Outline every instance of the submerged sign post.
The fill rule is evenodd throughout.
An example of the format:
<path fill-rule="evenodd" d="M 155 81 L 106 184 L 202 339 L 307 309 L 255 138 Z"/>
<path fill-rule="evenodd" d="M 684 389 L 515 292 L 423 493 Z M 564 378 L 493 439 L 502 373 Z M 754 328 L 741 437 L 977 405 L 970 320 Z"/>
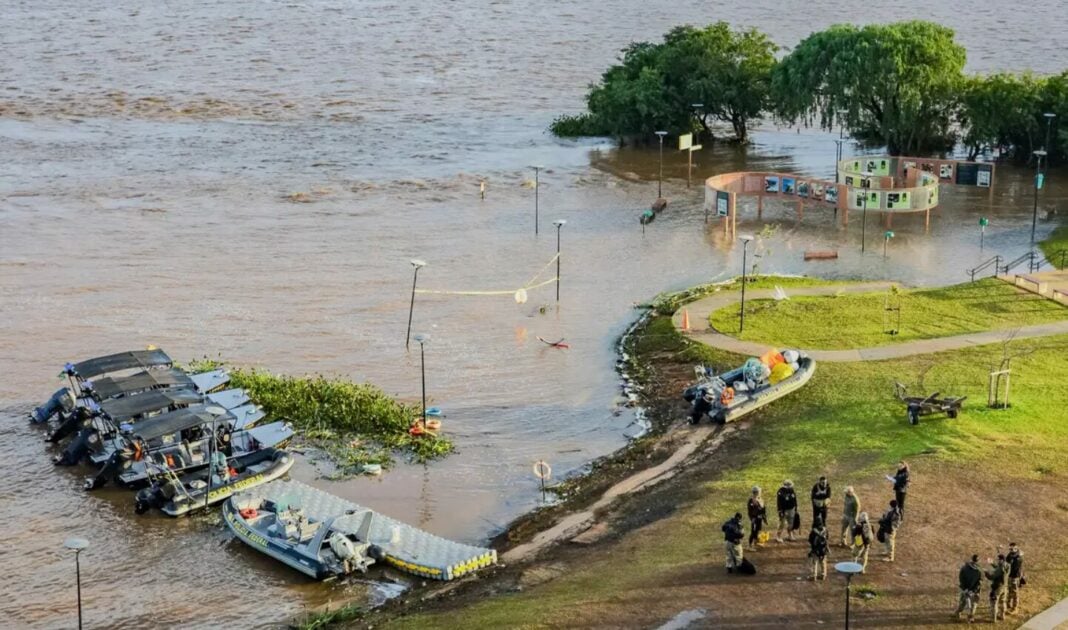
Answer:
<path fill-rule="evenodd" d="M 687 188 L 691 187 L 692 165 L 692 154 L 694 151 L 702 149 L 702 145 L 693 145 L 693 133 L 688 133 L 679 135 L 678 150 L 682 151 L 684 150 L 688 152 Z"/>
<path fill-rule="evenodd" d="M 540 460 L 534 463 L 533 470 L 534 474 L 540 481 L 542 496 L 544 501 L 545 486 L 545 482 L 551 475 L 551 467 L 547 462 Z"/>

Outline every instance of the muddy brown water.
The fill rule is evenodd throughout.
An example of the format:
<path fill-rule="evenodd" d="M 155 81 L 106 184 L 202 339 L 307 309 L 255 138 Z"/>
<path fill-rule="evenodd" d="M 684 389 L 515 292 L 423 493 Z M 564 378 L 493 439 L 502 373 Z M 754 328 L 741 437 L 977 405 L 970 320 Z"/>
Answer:
<path fill-rule="evenodd" d="M 86 620 L 94 628 L 264 626 L 311 606 L 353 595 L 374 598 L 382 591 L 365 582 L 315 585 L 232 541 L 217 518 L 135 517 L 129 492 L 82 493 L 82 470 L 53 470 L 40 429 L 28 426 L 23 415 L 61 384 L 53 375 L 69 360 L 155 343 L 182 361 L 206 354 L 287 373 L 324 373 L 377 383 L 391 393 L 415 401 L 419 391 L 418 355 L 403 349 L 412 257 L 428 260 L 419 282 L 425 289 L 492 290 L 519 289 L 556 251 L 551 220 L 564 217 L 562 304 L 555 310 L 552 286 L 533 291 L 526 305 L 501 297 L 420 296 L 413 329 L 432 335 L 426 354 L 429 395 L 447 413 L 445 428 L 459 446 L 456 455 L 426 467 L 401 464 L 379 479 L 324 482 L 311 462 L 300 460 L 292 475 L 439 534 L 470 542 L 483 541 L 539 501 L 531 463 L 545 458 L 560 477 L 619 447 L 642 429 L 621 405 L 613 342 L 635 316 L 634 305 L 660 291 L 737 273 L 741 250 L 701 221 L 699 187 L 685 188 L 685 160 L 666 150 L 664 187 L 673 204 L 642 236 L 636 217 L 655 195 L 656 152 L 553 140 L 544 129 L 556 113 L 579 110 L 585 87 L 629 40 L 654 38 L 674 24 L 724 18 L 765 29 L 783 46 L 844 17 L 833 2 L 727 2 L 717 14 L 705 3 L 621 3 L 608 15 L 602 5 L 570 1 L 535 6 L 512 1 L 409 4 L 359 1 L 187 3 L 146 7 L 93 0 L 75 5 L 49 0 L 6 6 L 0 28 L 0 295 L 0 471 L 0 512 L 5 540 L 0 585 L 0 627 L 71 627 L 74 619 L 74 566 L 60 544 L 66 536 L 84 535 L 92 545 L 82 556 Z M 769 205 L 764 221 L 779 227 L 757 247 L 759 271 L 931 283 L 961 281 L 963 270 L 988 255 L 1026 252 L 1030 225 L 1030 174 L 1005 167 L 992 202 L 983 191 L 949 189 L 926 234 L 921 217 L 900 218 L 885 261 L 877 215 L 867 219 L 868 253 L 859 253 L 860 217 L 837 229 L 828 211 L 810 210 L 799 225 L 788 208 Z M 1043 1 L 1017 12 L 993 3 L 909 2 L 864 8 L 865 20 L 927 18 L 953 25 L 970 54 L 970 69 L 1060 71 L 1068 59 L 1052 35 L 1068 26 L 1057 2 Z M 829 176 L 835 149 L 830 135 L 767 126 L 747 152 L 721 145 L 697 154 L 695 178 L 729 170 L 773 168 Z M 535 238 L 530 163 L 546 164 L 540 194 L 541 234 Z M 1063 202 L 1063 175 L 1055 170 L 1043 198 L 1043 211 Z M 839 249 L 837 262 L 802 263 L 805 249 Z M 985 252 L 978 252 L 978 215 L 990 216 Z M 568 339 L 570 351 L 548 348 L 535 337 Z M 739 228 L 759 233 L 762 224 L 747 216 Z M 481 178 L 489 183 L 486 201 L 477 198 Z"/>

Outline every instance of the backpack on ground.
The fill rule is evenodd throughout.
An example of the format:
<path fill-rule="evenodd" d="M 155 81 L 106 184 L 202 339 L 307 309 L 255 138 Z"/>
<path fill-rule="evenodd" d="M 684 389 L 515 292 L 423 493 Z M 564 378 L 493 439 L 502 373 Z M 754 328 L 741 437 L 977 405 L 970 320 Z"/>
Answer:
<path fill-rule="evenodd" d="M 737 568 L 737 572 L 744 575 L 756 575 L 756 568 L 751 561 L 747 558 L 743 558 L 739 564 Z"/>

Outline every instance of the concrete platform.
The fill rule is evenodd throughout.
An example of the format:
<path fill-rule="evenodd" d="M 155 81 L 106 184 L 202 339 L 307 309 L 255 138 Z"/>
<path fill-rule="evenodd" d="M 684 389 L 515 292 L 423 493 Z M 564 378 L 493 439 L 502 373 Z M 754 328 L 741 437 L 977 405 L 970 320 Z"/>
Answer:
<path fill-rule="evenodd" d="M 1022 274 L 1017 274 L 1010 276 L 1003 276 L 1002 279 L 1020 288 L 1053 300 L 1068 306 L 1068 270 L 1051 271 Z"/>

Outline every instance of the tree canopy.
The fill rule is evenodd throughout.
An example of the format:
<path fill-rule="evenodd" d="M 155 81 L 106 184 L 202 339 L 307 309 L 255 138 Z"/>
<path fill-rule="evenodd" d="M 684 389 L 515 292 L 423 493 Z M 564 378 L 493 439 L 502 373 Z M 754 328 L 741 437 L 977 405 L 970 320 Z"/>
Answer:
<path fill-rule="evenodd" d="M 749 122 L 767 109 L 770 90 L 770 72 L 775 63 L 774 54 L 777 48 L 766 35 L 755 30 L 735 31 L 724 21 L 703 28 L 680 26 L 670 31 L 661 43 L 635 43 L 622 50 L 621 63 L 612 66 L 603 74 L 599 83 L 591 86 L 587 96 L 588 113 L 581 116 L 557 118 L 552 130 L 559 135 L 609 135 L 619 138 L 651 135 L 654 130 L 666 130 L 673 134 L 690 132 L 696 122 L 708 131 L 710 120 L 729 122 L 738 141 L 747 141 Z"/>
<path fill-rule="evenodd" d="M 884 25 L 837 25 L 809 36 L 778 64 L 773 73 L 772 84 L 779 115 L 789 121 L 815 122 L 828 130 L 836 124 L 844 125 L 855 137 L 876 144 L 885 144 L 891 153 L 919 153 L 945 149 L 952 145 L 951 124 L 963 75 L 966 53 L 955 41 L 952 29 L 927 22 L 911 21 Z"/>

